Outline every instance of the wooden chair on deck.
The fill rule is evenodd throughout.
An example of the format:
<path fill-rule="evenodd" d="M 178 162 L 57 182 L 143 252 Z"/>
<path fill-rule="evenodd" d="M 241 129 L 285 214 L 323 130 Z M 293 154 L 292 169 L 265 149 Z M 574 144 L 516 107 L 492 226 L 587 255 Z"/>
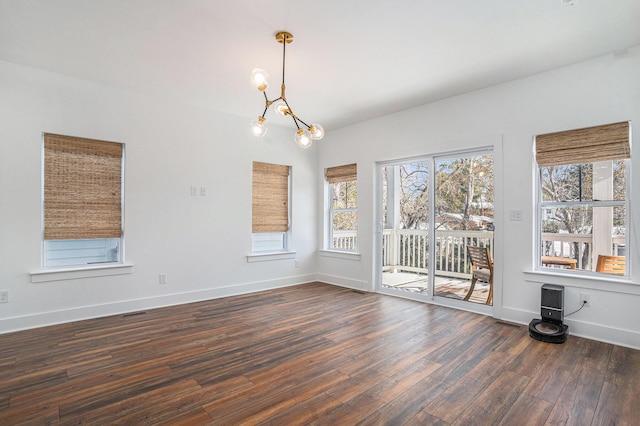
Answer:
<path fill-rule="evenodd" d="M 625 271 L 625 266 L 626 260 L 625 256 L 598 255 L 596 267 L 596 272 L 608 273 L 609 274 L 624 275 Z"/>
<path fill-rule="evenodd" d="M 489 284 L 489 292 L 486 303 L 488 305 L 492 305 L 493 289 L 493 279 L 494 275 L 493 262 L 488 248 L 468 245 L 467 250 L 471 262 L 472 278 L 470 287 L 464 299 L 467 302 L 474 290 L 476 282 L 479 281 L 485 282 Z"/>

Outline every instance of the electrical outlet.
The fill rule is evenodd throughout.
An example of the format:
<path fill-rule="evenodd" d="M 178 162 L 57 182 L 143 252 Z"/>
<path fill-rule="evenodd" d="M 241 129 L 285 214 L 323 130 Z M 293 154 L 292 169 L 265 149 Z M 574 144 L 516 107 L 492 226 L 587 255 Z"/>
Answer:
<path fill-rule="evenodd" d="M 590 294 L 586 293 L 580 293 L 580 303 L 582 306 L 583 302 L 585 307 L 590 307 L 591 305 L 591 298 Z"/>
<path fill-rule="evenodd" d="M 163 284 L 161 285 L 167 284 L 167 274 L 165 273 L 160 273 L 159 276 L 159 284 Z"/>
<path fill-rule="evenodd" d="M 9 291 L 7 290 L 3 290 L 1 291 L 0 292 L 0 303 L 8 303 L 9 299 Z"/>

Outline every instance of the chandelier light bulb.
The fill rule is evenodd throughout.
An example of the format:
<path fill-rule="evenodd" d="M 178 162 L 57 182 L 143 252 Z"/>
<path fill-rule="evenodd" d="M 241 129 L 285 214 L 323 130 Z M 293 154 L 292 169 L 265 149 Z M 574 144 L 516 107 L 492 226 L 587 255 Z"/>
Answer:
<path fill-rule="evenodd" d="M 268 128 L 265 123 L 266 123 L 266 121 L 263 117 L 259 117 L 256 119 L 251 121 L 250 128 L 252 134 L 257 137 L 263 137 L 268 132 Z"/>
<path fill-rule="evenodd" d="M 323 138 L 324 136 L 324 131 L 323 127 L 319 124 L 315 123 L 317 124 L 311 124 L 309 127 L 309 132 L 311 136 L 311 138 L 315 140 L 319 140 Z"/>
<path fill-rule="evenodd" d="M 286 116 L 289 111 L 289 109 L 287 105 L 282 99 L 274 103 L 274 108 L 277 113 L 282 116 Z"/>
<path fill-rule="evenodd" d="M 269 86 L 268 82 L 269 76 L 265 70 L 257 68 L 252 71 L 251 76 L 252 83 L 259 91 L 264 92 Z"/>
<path fill-rule="evenodd" d="M 299 129 L 296 133 L 294 139 L 297 145 L 304 149 L 306 149 L 310 147 L 312 143 L 311 135 L 308 131 L 303 129 Z"/>

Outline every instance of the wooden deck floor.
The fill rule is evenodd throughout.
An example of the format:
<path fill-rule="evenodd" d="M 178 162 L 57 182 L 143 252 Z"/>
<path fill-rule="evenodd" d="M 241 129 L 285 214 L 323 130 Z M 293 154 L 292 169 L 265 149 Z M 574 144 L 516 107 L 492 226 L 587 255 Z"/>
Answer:
<path fill-rule="evenodd" d="M 424 293 L 428 292 L 428 275 L 405 272 L 398 272 L 392 273 L 383 271 L 382 278 L 383 285 L 410 292 Z M 470 280 L 459 279 L 455 278 L 440 276 L 435 276 L 435 295 L 459 300 L 464 299 L 470 286 Z M 477 282 L 473 292 L 468 300 L 473 303 L 485 304 L 489 293 L 489 285 L 482 282 Z"/>
<path fill-rule="evenodd" d="M 546 424 L 607 425 L 637 424 L 640 413 L 640 351 L 573 337 L 560 346 L 529 339 L 526 327 L 500 322 L 485 316 L 372 293 L 362 293 L 320 283 L 315 283 L 270 291 L 110 317 L 0 335 L 0 425 L 74 424 L 127 425 L 154 424 L 189 425 L 212 424 L 334 425 L 371 424 L 542 425 Z"/>

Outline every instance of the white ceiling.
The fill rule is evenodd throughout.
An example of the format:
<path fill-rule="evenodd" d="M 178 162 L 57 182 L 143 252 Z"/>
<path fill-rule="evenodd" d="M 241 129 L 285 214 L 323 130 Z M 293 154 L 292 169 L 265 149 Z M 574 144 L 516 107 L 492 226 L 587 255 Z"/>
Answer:
<path fill-rule="evenodd" d="M 282 48 L 273 37 L 279 29 L 291 32 L 296 40 L 287 47 L 287 97 L 293 109 L 306 122 L 319 122 L 328 130 L 518 78 L 640 45 L 640 0 L 577 0 L 574 6 L 563 5 L 567 0 L 132 0 L 0 0 L 0 59 L 147 94 L 159 99 L 190 103 L 250 118 L 263 113 L 264 97 L 248 84 L 251 70 L 257 66 L 271 73 L 270 99 L 278 96 L 281 77 Z M 290 124 L 270 113 L 267 117 L 280 124 Z"/>

